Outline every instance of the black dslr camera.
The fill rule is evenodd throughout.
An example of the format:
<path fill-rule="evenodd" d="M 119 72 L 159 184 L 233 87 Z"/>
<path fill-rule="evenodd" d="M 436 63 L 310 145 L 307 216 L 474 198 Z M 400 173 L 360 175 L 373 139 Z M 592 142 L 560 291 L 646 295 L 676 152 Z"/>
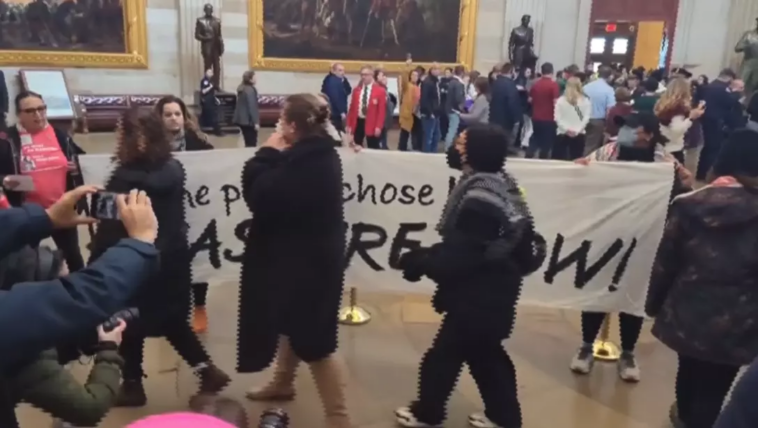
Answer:
<path fill-rule="evenodd" d="M 289 428 L 289 417 L 287 413 L 282 409 L 278 408 L 273 408 L 264 411 L 261 415 L 260 419 L 259 428 Z"/>

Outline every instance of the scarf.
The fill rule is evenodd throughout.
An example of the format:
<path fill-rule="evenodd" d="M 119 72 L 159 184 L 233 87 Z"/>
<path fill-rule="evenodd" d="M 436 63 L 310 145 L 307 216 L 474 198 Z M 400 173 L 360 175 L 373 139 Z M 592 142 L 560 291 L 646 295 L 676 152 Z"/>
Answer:
<path fill-rule="evenodd" d="M 186 139 L 184 130 L 182 130 L 176 134 L 174 138 L 171 142 L 172 151 L 186 151 Z"/>
<path fill-rule="evenodd" d="M 464 174 L 449 195 L 440 220 L 436 229 L 442 236 L 453 234 L 456 230 L 455 226 L 461 210 L 467 200 L 477 200 L 494 206 L 500 213 L 501 233 L 498 238 L 488 243 L 486 254 L 488 258 L 502 258 L 510 254 L 515 246 L 519 243 L 524 232 L 532 219 L 527 205 L 515 180 L 502 170 L 497 173 L 491 173 L 477 172 Z"/>

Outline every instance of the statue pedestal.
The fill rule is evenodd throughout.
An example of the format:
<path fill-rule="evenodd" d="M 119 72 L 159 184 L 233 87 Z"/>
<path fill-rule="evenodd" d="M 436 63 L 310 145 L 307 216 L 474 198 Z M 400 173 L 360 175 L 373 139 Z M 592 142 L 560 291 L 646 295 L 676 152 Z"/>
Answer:
<path fill-rule="evenodd" d="M 218 120 L 222 131 L 229 132 L 238 131 L 238 126 L 233 122 L 234 112 L 236 105 L 236 93 L 220 91 L 215 94 L 219 102 L 217 108 Z M 198 114 L 202 109 L 202 104 L 199 90 L 194 92 L 194 103 L 197 107 Z M 213 130 L 202 124 L 199 125 L 205 133 Z"/>

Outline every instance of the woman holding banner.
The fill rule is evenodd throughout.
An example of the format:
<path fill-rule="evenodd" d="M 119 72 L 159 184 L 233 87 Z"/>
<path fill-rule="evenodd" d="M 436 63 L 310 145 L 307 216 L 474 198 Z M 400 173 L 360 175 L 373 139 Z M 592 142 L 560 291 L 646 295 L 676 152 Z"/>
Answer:
<path fill-rule="evenodd" d="M 297 367 L 302 360 L 309 365 L 326 413 L 326 426 L 333 428 L 352 428 L 346 408 L 340 369 L 335 356 L 338 337 L 337 317 L 344 283 L 345 257 L 344 209 L 342 195 L 342 164 L 335 149 L 336 141 L 324 130 L 330 116 L 328 104 L 315 95 L 297 94 L 286 98 L 278 129 L 244 166 L 242 180 L 242 194 L 253 217 L 245 243 L 240 290 L 238 328 L 238 372 L 246 373 L 263 371 L 276 357 L 276 368 L 273 380 L 265 388 L 248 391 L 247 397 L 252 400 L 290 400 L 295 397 L 294 382 Z"/>
<path fill-rule="evenodd" d="M 124 359 L 123 378 L 116 405 L 120 407 L 140 407 L 146 405 L 147 399 L 143 385 L 143 354 L 144 342 L 147 337 L 165 337 L 200 379 L 200 393 L 212 394 L 221 391 L 232 379 L 214 365 L 189 323 L 191 268 L 184 201 L 185 182 L 186 178 L 183 165 L 173 158 L 170 138 L 160 117 L 153 112 L 143 116 L 135 109 L 126 112 L 118 127 L 118 141 L 113 159 L 116 164 L 104 187 L 106 191 L 114 193 L 127 193 L 132 189 L 144 190 L 150 198 L 160 227 L 155 245 L 161 252 L 161 268 L 128 303 L 139 310 L 139 318 L 131 322 L 120 346 L 120 353 Z M 93 238 L 91 263 L 127 234 L 120 221 L 101 221 Z"/>
<path fill-rule="evenodd" d="M 722 148 L 712 172 L 717 179 L 704 188 L 676 198 L 671 205 L 669 216 L 653 267 L 646 305 L 646 313 L 655 319 L 652 331 L 654 336 L 678 354 L 678 367 L 676 379 L 676 401 L 669 414 L 675 427 L 712 428 L 720 414 L 722 405 L 741 366 L 749 364 L 758 354 L 758 251 L 758 143 L 758 132 L 743 130 L 732 134 Z M 755 426 L 755 421 L 748 425 L 735 424 L 734 408 L 744 406 L 743 387 L 738 387 L 732 399 L 738 401 L 729 408 L 724 423 L 731 418 L 732 424 L 715 425 L 724 428 Z M 755 396 L 751 396 L 750 405 L 755 408 Z"/>
<path fill-rule="evenodd" d="M 677 173 L 673 192 L 674 196 L 692 188 L 692 176 L 665 148 L 666 139 L 662 136 L 658 119 L 651 113 L 629 115 L 625 118 L 616 117 L 621 128 L 617 141 L 608 143 L 586 157 L 578 159 L 574 162 L 585 165 L 598 161 L 674 162 Z M 621 312 L 619 316 L 622 353 L 618 362 L 618 373 L 620 378 L 627 382 L 639 382 L 641 374 L 634 352 L 643 323 L 643 317 Z M 570 364 L 571 370 L 578 374 L 590 374 L 594 363 L 593 344 L 608 313 L 583 311 L 581 316 L 582 330 L 582 344 Z"/>
<path fill-rule="evenodd" d="M 437 228 L 442 240 L 430 248 L 422 248 L 403 254 L 399 263 L 406 279 L 415 282 L 426 276 L 438 284 L 432 302 L 437 313 L 445 315 L 432 347 L 427 351 L 420 365 L 418 398 L 408 406 L 396 410 L 397 423 L 405 427 L 441 426 L 446 417 L 446 406 L 465 362 L 476 382 L 485 405 L 484 412 L 471 415 L 468 421 L 473 427 L 523 427 L 514 364 L 500 342 L 510 336 L 515 318 L 515 310 L 524 277 L 539 268 L 545 257 L 545 241 L 536 233 L 530 212 L 515 180 L 503 170 L 507 151 L 507 136 L 500 127 L 488 124 L 471 124 L 447 152 L 449 167 L 462 171 L 462 176 L 449 196 Z"/>
<path fill-rule="evenodd" d="M 165 127 L 171 137 L 171 146 L 174 151 L 197 151 L 214 149 L 213 145 L 209 143 L 208 138 L 199 128 L 182 99 L 171 95 L 162 98 L 156 103 L 155 110 L 161 117 Z M 208 288 L 208 283 L 193 283 L 191 288 L 194 306 L 193 317 L 193 328 L 196 333 L 204 333 L 207 329 L 208 321 L 206 307 Z"/>

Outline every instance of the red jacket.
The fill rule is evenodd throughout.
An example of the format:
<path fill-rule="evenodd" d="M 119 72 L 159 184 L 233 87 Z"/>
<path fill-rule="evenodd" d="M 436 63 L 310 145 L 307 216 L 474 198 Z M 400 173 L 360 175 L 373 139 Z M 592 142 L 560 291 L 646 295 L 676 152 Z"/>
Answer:
<path fill-rule="evenodd" d="M 382 130 L 385 124 L 387 95 L 385 90 L 382 86 L 375 82 L 372 86 L 369 96 L 365 122 L 365 136 L 380 136 L 376 133 L 376 129 Z M 350 104 L 347 116 L 347 126 L 349 133 L 354 134 L 356 128 L 359 115 L 359 109 L 361 105 L 361 98 L 363 90 L 363 85 L 359 85 L 352 91 Z"/>

